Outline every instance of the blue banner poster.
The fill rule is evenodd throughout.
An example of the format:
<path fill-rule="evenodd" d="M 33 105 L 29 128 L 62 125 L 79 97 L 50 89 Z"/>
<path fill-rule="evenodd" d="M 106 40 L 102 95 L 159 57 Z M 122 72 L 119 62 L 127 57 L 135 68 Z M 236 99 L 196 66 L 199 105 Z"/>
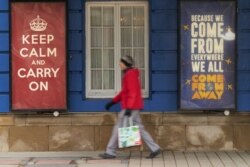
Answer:
<path fill-rule="evenodd" d="M 235 15 L 235 2 L 231 1 L 181 1 L 180 42 L 180 69 L 180 80 L 181 84 L 180 99 L 180 109 L 209 110 L 214 110 L 235 109 L 235 64 L 236 50 L 235 46 L 236 42 Z"/>

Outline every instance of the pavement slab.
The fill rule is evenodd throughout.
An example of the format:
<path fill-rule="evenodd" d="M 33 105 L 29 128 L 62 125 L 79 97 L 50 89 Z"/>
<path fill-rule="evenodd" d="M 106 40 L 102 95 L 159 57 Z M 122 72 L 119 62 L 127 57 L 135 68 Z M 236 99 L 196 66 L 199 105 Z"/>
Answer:
<path fill-rule="evenodd" d="M 62 152 L 50 153 L 52 152 L 44 153 L 45 152 L 39 153 L 28 152 L 22 153 L 5 153 L 3 158 L 1 155 L 3 153 L 0 153 L 0 167 L 250 167 L 250 151 L 210 151 L 206 152 L 202 151 L 198 152 L 186 151 L 163 151 L 160 155 L 153 159 L 148 159 L 144 158 L 150 153 L 148 152 L 132 151 L 129 153 L 119 153 L 117 159 L 102 159 L 97 156 L 101 153 L 99 152 L 92 151 L 88 152 Z"/>

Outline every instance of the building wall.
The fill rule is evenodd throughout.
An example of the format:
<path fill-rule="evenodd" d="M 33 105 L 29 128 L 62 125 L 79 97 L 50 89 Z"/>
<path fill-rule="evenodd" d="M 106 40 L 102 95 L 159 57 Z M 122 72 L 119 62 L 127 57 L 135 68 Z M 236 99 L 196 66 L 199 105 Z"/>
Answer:
<path fill-rule="evenodd" d="M 0 111 L 3 112 L 9 112 L 9 97 L 10 99 L 9 92 L 10 92 L 9 85 L 9 61 L 10 57 L 9 50 L 9 4 L 8 0 L 5 0 L 0 2 Z"/>
<path fill-rule="evenodd" d="M 150 48 L 149 52 L 150 58 L 150 98 L 145 100 L 145 107 L 146 111 L 159 111 L 154 113 L 142 113 L 142 119 L 146 128 L 163 149 L 180 150 L 250 150 L 249 142 L 250 136 L 248 132 L 250 127 L 248 114 L 237 114 L 227 117 L 220 115 L 207 114 L 195 115 L 170 114 L 167 112 L 173 112 L 178 110 L 178 53 L 177 24 L 178 20 L 177 7 L 177 0 L 150 0 Z M 94 150 L 104 150 L 110 136 L 116 117 L 116 113 L 71 113 L 55 117 L 49 115 L 29 114 L 9 114 L 0 115 L 0 151 L 71 151 Z M 74 112 L 104 111 L 104 106 L 108 99 L 104 100 L 90 100 L 84 98 L 85 82 L 84 72 L 85 66 L 85 59 L 84 0 L 69 0 L 68 5 L 68 79 L 69 85 L 68 89 L 69 111 Z M 250 1 L 243 0 L 239 0 L 238 3 L 239 10 L 238 15 L 238 56 L 237 79 L 237 89 L 238 111 L 250 111 L 250 47 L 249 43 L 250 31 Z M 0 112 L 5 113 L 10 111 L 10 91 L 9 82 L 10 72 L 9 65 L 10 61 L 9 40 L 9 0 L 0 0 Z M 142 147 L 134 149 L 147 149 L 144 145 Z M 118 105 L 114 110 L 118 111 Z"/>
<path fill-rule="evenodd" d="M 73 113 L 54 117 L 48 115 L 14 115 L 10 114 L 0 116 L 0 152 L 36 151 L 84 151 L 105 150 L 112 131 L 113 126 L 117 115 L 116 113 Z M 250 126 L 250 119 L 249 114 L 237 114 L 226 117 L 222 115 L 203 114 L 199 115 L 187 115 L 164 113 L 157 113 L 143 113 L 142 116 L 143 123 L 148 131 L 163 150 L 199 151 L 200 150 L 206 151 L 227 150 L 250 150 L 250 136 L 249 132 Z M 147 150 L 146 144 L 139 147 L 134 147 L 127 150 Z M 126 152 L 126 149 L 121 150 Z"/>
<path fill-rule="evenodd" d="M 250 38 L 250 25 L 249 21 L 250 17 L 250 1 L 240 0 L 238 2 L 238 9 L 239 7 L 238 14 L 238 26 L 237 24 L 238 32 L 238 46 L 237 44 L 238 50 L 238 54 L 237 75 L 237 90 L 238 96 L 237 95 L 238 108 L 236 108 L 240 111 L 250 111 L 250 105 L 249 101 L 250 95 L 250 44 L 249 46 Z"/>
<path fill-rule="evenodd" d="M 177 15 L 176 10 L 177 4 L 170 1 L 156 1 L 152 1 L 150 4 L 150 26 L 150 48 L 149 52 L 150 60 L 150 97 L 145 100 L 145 111 L 177 111 L 177 44 Z M 84 86 L 85 78 L 85 64 L 84 60 L 85 56 L 84 41 L 85 32 L 84 27 L 85 9 L 84 5 L 85 1 L 77 0 L 75 1 L 69 1 L 69 53 L 70 57 L 69 72 L 69 105 L 70 111 L 100 111 L 104 110 L 104 105 L 109 100 L 89 100 L 84 98 L 85 90 Z M 119 110 L 118 106 L 112 110 Z M 166 17 L 168 21 L 163 21 Z M 166 7 L 161 9 L 161 6 L 165 6 Z"/>
<path fill-rule="evenodd" d="M 178 0 L 149 0 L 150 35 L 149 59 L 150 65 L 150 97 L 145 100 L 145 111 L 154 111 L 173 112 L 178 110 L 178 31 L 177 27 L 178 19 Z M 110 99 L 101 100 L 85 99 L 85 31 L 84 27 L 85 23 L 85 0 L 69 0 L 68 5 L 68 78 L 69 85 L 68 90 L 69 112 L 99 111 L 103 111 L 105 103 Z M 250 47 L 249 43 L 250 31 L 250 1 L 238 0 L 238 22 L 237 26 L 238 30 L 238 55 L 237 78 L 237 111 L 250 111 L 250 105 L 249 101 L 250 97 Z M 9 46 L 9 0 L 1 0 L 0 5 L 0 92 L 0 112 L 10 112 L 10 96 L 9 79 L 10 75 L 9 66 L 10 55 Z M 116 111 L 120 109 L 117 105 L 113 110 Z"/>

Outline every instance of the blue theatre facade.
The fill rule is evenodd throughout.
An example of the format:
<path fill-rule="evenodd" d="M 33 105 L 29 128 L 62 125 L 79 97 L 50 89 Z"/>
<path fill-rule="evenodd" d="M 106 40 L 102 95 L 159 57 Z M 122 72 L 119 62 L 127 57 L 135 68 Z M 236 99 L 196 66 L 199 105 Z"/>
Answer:
<path fill-rule="evenodd" d="M 148 69 L 149 95 L 145 100 L 145 111 L 156 112 L 178 112 L 179 108 L 179 54 L 178 24 L 179 20 L 178 16 L 179 8 L 177 0 L 148 0 L 149 45 L 148 50 Z M 69 0 L 67 8 L 68 19 L 67 26 L 67 31 L 68 39 L 67 43 L 68 85 L 67 91 L 68 97 L 68 112 L 99 112 L 104 111 L 104 105 L 111 99 L 105 98 L 87 98 L 86 95 L 86 34 L 85 8 L 86 2 L 83 0 Z M 250 112 L 250 44 L 250 1 L 246 0 L 237 0 L 237 9 L 237 48 L 236 87 L 236 96 L 237 112 Z M 1 0 L 0 5 L 0 113 L 11 113 L 10 102 L 11 93 L 10 84 L 10 62 L 11 58 L 10 51 L 10 12 L 9 8 L 10 4 L 9 0 Z M 120 107 L 116 106 L 112 111 L 118 111 Z"/>

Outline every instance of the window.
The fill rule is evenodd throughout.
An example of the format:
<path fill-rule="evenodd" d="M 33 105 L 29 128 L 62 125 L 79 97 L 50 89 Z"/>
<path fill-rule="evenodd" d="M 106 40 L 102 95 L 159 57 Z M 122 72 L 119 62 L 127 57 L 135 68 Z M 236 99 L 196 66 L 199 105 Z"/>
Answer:
<path fill-rule="evenodd" d="M 113 97 L 121 88 L 121 71 L 119 67 L 119 62 L 122 55 L 131 55 L 135 61 L 135 67 L 140 68 L 141 84 L 144 98 L 148 96 L 148 22 L 148 5 L 146 1 L 133 2 L 129 1 L 123 2 L 118 1 L 114 2 L 87 2 L 86 5 L 86 98 L 106 98 Z"/>

